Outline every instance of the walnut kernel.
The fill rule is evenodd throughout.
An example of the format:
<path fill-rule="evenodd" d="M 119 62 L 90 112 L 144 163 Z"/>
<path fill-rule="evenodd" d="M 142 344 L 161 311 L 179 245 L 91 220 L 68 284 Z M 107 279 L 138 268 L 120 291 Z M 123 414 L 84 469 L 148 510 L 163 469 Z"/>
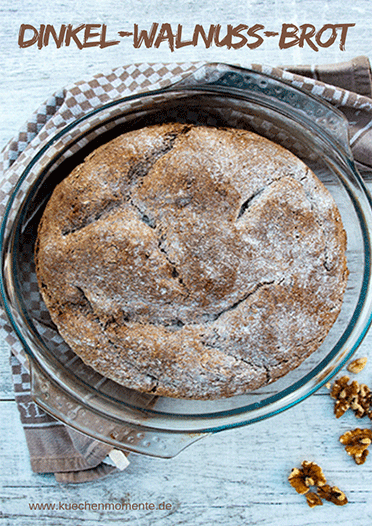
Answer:
<path fill-rule="evenodd" d="M 354 360 L 347 366 L 347 370 L 352 373 L 356 374 L 363 370 L 367 362 L 367 357 L 361 357 L 363 358 L 358 358 Z"/>
<path fill-rule="evenodd" d="M 364 464 L 369 453 L 368 449 L 367 449 L 372 442 L 372 430 L 368 429 L 363 429 L 357 428 L 343 434 L 340 438 L 340 442 L 345 445 L 345 449 L 348 454 L 353 457 L 357 465 Z"/>
<path fill-rule="evenodd" d="M 303 461 L 302 464 L 303 472 L 305 476 L 305 480 L 309 485 L 322 486 L 327 482 L 323 472 L 321 468 L 314 462 L 307 461 Z"/>
<path fill-rule="evenodd" d="M 313 492 L 308 492 L 306 495 L 306 499 L 308 504 L 310 508 L 312 508 L 319 505 L 323 505 L 323 502 L 319 495 Z"/>
<path fill-rule="evenodd" d="M 361 418 L 367 415 L 370 417 L 372 411 L 371 404 L 372 400 L 371 391 L 369 387 L 364 384 L 360 384 L 359 387 L 358 399 L 352 403 L 350 407 L 355 412 L 356 417 Z"/>
<path fill-rule="evenodd" d="M 288 478 L 288 480 L 292 487 L 300 494 L 304 494 L 308 492 L 309 491 L 309 487 L 305 482 L 305 478 L 303 475 L 303 471 L 297 468 L 293 468 Z"/>
<path fill-rule="evenodd" d="M 326 483 L 326 479 L 320 467 L 316 463 L 308 461 L 302 461 L 302 469 L 293 468 L 288 478 L 289 482 L 295 489 L 299 494 L 306 494 L 309 490 L 310 486 L 321 486 Z"/>
<path fill-rule="evenodd" d="M 305 496 L 308 505 L 312 508 L 323 504 L 322 499 L 329 501 L 339 506 L 347 504 L 348 500 L 345 494 L 336 486 L 331 486 L 326 483 L 326 479 L 321 468 L 313 462 L 303 461 L 301 465 L 302 469 L 293 468 L 288 478 L 291 485 L 295 488 L 297 492 Z M 311 486 L 316 486 L 316 493 L 308 488 Z"/>
<path fill-rule="evenodd" d="M 343 505 L 347 504 L 348 500 L 345 494 L 336 486 L 331 486 L 327 484 L 317 488 L 318 496 L 323 499 L 331 502 L 339 506 L 343 506 Z"/>
<path fill-rule="evenodd" d="M 371 392 L 367 385 L 363 384 L 359 384 L 359 382 L 355 380 L 349 384 L 349 376 L 343 376 L 334 382 L 333 386 L 331 387 L 330 396 L 336 400 L 334 410 L 336 418 L 340 417 L 350 408 L 352 409 L 357 417 L 361 418 L 367 415 L 371 418 L 372 413 L 371 404 L 372 399 Z"/>

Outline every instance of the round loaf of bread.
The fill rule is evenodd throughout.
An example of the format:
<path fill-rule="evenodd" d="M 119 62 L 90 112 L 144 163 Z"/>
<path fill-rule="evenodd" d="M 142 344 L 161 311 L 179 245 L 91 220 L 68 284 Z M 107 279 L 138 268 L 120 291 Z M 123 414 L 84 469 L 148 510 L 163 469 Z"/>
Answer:
<path fill-rule="evenodd" d="M 35 255 L 39 287 L 50 314 L 62 337 L 84 362 L 103 375 L 127 387 L 163 396 L 193 399 L 211 399 L 241 394 L 272 382 L 295 368 L 321 344 L 339 314 L 347 281 L 346 238 L 338 209 L 330 193 L 306 165 L 287 150 L 264 138 L 248 131 L 171 123 L 153 126 L 123 134 L 94 151 L 57 186 L 47 205 L 39 226 Z"/>

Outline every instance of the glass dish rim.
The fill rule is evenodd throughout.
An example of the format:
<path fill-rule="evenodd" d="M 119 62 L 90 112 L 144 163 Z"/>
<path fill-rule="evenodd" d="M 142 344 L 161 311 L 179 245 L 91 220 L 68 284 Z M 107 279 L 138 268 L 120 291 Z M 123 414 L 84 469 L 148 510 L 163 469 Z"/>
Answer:
<path fill-rule="evenodd" d="M 370 275 L 370 263 L 367 250 L 365 250 L 364 258 L 365 262 L 363 281 L 357 305 L 352 318 L 337 345 L 332 350 L 312 371 L 296 382 L 279 393 L 270 396 L 266 399 L 264 404 L 257 402 L 244 407 L 240 407 L 233 410 L 225 410 L 217 413 L 198 415 L 193 414 L 189 417 L 213 418 L 222 414 L 228 417 L 234 414 L 250 414 L 255 409 L 255 405 L 262 407 L 272 407 L 273 403 L 282 401 L 288 396 L 300 391 L 304 387 L 331 363 L 335 359 L 343 345 L 354 329 L 366 296 L 369 280 L 367 275 Z M 173 85 L 169 88 L 161 89 L 121 98 L 103 105 L 65 126 L 44 145 L 29 162 L 16 184 L 7 205 L 0 231 L 0 250 L 3 255 L 4 249 L 4 235 L 6 225 L 13 202 L 22 184 L 32 168 L 49 148 L 69 131 L 97 113 L 117 105 L 131 100 L 165 92 L 171 92 Z M 366 333 L 372 320 L 371 314 L 365 326 L 354 344 L 336 367 L 320 381 L 309 390 L 294 400 L 261 417 L 250 419 L 237 423 L 228 423 L 223 426 L 207 428 L 207 431 L 216 431 L 250 423 L 271 416 L 291 407 L 309 396 L 323 385 L 335 374 L 341 369 L 360 344 Z M 41 364 L 30 348 L 9 308 L 3 281 L 3 267 L 2 265 L 0 281 L 1 294 L 5 310 L 14 330 L 24 346 L 31 359 L 35 359 Z M 371 206 L 371 203 L 363 182 L 352 162 L 348 161 L 349 168 L 360 184 Z M 369 237 L 363 232 L 363 239 L 365 246 L 371 247 Z M 189 415 L 170 415 L 174 417 L 178 417 L 186 421 Z M 212 95 L 221 94 L 235 96 L 225 92 L 223 93 L 212 90 Z M 355 317 L 354 325 L 350 328 L 351 322 Z M 48 164 L 55 162 L 55 156 Z M 153 412 L 142 408 L 141 411 Z M 172 91 L 179 93 L 178 88 Z M 78 140 L 84 135 L 79 135 Z M 39 333 L 35 328 L 35 334 Z M 199 89 L 196 85 L 195 90 Z M 90 128 L 87 133 L 91 132 Z"/>

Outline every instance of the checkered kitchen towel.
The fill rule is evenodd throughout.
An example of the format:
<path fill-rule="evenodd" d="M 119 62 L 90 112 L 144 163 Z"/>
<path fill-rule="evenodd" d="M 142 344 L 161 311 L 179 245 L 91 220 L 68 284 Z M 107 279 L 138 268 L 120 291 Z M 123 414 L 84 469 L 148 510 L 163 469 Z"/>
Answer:
<path fill-rule="evenodd" d="M 106 74 L 97 75 L 91 79 L 78 82 L 51 96 L 29 119 L 15 138 L 8 143 L 0 156 L 0 221 L 3 216 L 9 196 L 29 159 L 60 129 L 105 103 L 130 94 L 162 88 L 180 80 L 204 64 L 203 62 L 175 64 L 142 64 L 119 67 Z M 84 436 L 50 417 L 33 402 L 30 396 L 30 382 L 28 360 L 4 313 L 0 311 L 0 336 L 9 344 L 12 351 L 11 361 L 15 394 L 29 449 L 32 469 L 38 473 L 53 472 L 59 482 L 81 482 L 93 480 L 108 474 L 117 469 L 106 460 L 111 450 L 110 446 Z M 274 68 L 267 66 L 244 64 L 240 65 L 278 77 L 321 97 L 340 109 L 349 121 L 350 143 L 357 166 L 364 177 L 372 177 L 372 83 L 370 62 L 366 57 L 358 57 L 348 62 L 323 66 L 305 66 Z M 30 298 L 33 292 L 36 282 L 29 282 Z"/>

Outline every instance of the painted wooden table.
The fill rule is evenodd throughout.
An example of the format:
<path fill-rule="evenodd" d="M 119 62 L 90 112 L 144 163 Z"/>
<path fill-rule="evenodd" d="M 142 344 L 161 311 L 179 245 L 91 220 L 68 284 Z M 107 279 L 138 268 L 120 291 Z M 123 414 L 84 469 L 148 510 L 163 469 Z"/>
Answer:
<path fill-rule="evenodd" d="M 275 417 L 250 426 L 220 433 L 198 442 L 169 461 L 133 455 L 128 468 L 99 481 L 80 485 L 59 485 L 52 475 L 39 475 L 31 472 L 25 440 L 15 404 L 9 364 L 9 350 L 5 342 L 0 342 L 1 375 L 0 380 L 0 524 L 15 526 L 42 525 L 48 526 L 126 524 L 142 526 L 209 525 L 214 523 L 228 525 L 305 526 L 326 524 L 330 526 L 368 526 L 372 524 L 372 459 L 358 467 L 337 440 L 341 434 L 357 425 L 368 426 L 349 413 L 337 421 L 333 415 L 333 403 L 325 387 L 302 403 Z M 297 0 L 241 1 L 205 0 L 200 6 L 196 0 L 144 2 L 137 0 L 80 2 L 69 0 L 56 4 L 47 1 L 14 3 L 10 0 L 4 0 L 0 6 L 1 42 L 0 66 L 1 70 L 0 95 L 1 126 L 0 147 L 5 145 L 31 113 L 52 93 L 62 86 L 123 64 L 143 62 L 179 62 L 193 60 L 204 60 L 246 64 L 252 62 L 274 65 L 301 63 L 326 63 L 342 61 L 364 53 L 372 59 L 371 28 L 372 18 L 369 0 L 348 3 L 334 0 Z M 149 29 L 153 22 L 183 26 L 183 40 L 196 24 L 211 25 L 263 24 L 268 31 L 278 32 L 284 23 L 313 24 L 319 31 L 326 23 L 351 24 L 343 51 L 337 43 L 316 52 L 308 43 L 280 49 L 276 38 L 269 38 L 257 48 L 229 49 L 225 46 L 186 46 L 171 50 L 166 42 L 160 42 L 158 47 L 133 47 L 131 39 L 121 41 L 119 45 L 79 49 L 76 45 L 20 48 L 17 41 L 21 23 L 40 28 L 40 24 L 71 24 L 94 23 L 107 25 L 107 40 L 114 39 L 119 31 L 133 31 L 134 25 Z M 350 503 L 343 508 L 328 503 L 313 510 L 289 485 L 287 479 L 290 470 L 305 459 L 314 460 L 321 465 L 330 483 L 337 485 L 347 493 Z M 372 330 L 357 351 L 357 356 L 369 356 L 369 364 L 357 379 L 372 385 Z M 93 503 L 119 504 L 124 502 L 139 503 L 143 509 L 95 511 Z M 30 509 L 34 503 L 55 504 L 55 511 Z M 152 509 L 152 504 L 163 509 Z"/>

